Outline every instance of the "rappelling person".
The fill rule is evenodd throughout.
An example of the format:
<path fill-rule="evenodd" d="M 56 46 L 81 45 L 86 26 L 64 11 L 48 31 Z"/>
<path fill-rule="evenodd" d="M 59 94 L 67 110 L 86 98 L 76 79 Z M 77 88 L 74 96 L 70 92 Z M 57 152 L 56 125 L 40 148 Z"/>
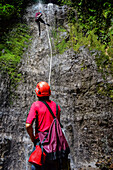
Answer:
<path fill-rule="evenodd" d="M 37 23 L 39 30 L 39 37 L 41 33 L 40 26 L 40 22 L 48 26 L 51 26 L 49 24 L 44 21 L 41 17 L 43 15 L 41 11 L 39 13 L 38 11 L 35 15 L 35 22 Z"/>
<path fill-rule="evenodd" d="M 29 161 L 31 164 L 32 162 L 31 170 L 69 170 L 68 155 L 70 151 L 69 148 L 68 144 L 63 133 L 62 132 L 60 125 L 60 110 L 61 112 L 60 106 L 53 101 L 48 98 L 51 94 L 51 90 L 49 84 L 46 82 L 42 81 L 37 84 L 35 91 L 38 98 L 38 101 L 34 102 L 31 106 L 26 122 L 26 128 L 29 135 L 34 145 L 33 151 L 30 156 Z M 33 123 L 35 120 L 35 133 L 34 135 Z"/>

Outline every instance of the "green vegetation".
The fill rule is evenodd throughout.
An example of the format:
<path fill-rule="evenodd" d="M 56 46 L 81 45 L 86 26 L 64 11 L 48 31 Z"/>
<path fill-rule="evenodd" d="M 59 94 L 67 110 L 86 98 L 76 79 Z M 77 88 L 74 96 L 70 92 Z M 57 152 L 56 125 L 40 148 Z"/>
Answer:
<path fill-rule="evenodd" d="M 101 51 L 96 57 L 97 67 L 98 65 L 98 69 L 102 74 L 105 81 L 107 78 L 110 74 L 112 77 L 113 71 L 113 37 L 111 34 L 110 37 L 111 41 L 108 43 L 108 47 L 106 48 L 105 44 L 102 44 L 100 40 L 97 39 L 97 35 L 95 35 L 94 30 L 90 31 L 91 32 L 87 34 L 87 36 L 83 34 L 81 27 L 77 24 L 70 24 L 70 33 L 66 32 L 66 29 L 64 29 L 67 36 L 65 37 L 62 36 L 63 30 L 62 32 L 63 28 L 57 30 L 59 31 L 57 32 L 54 31 L 53 37 L 55 38 L 55 43 L 54 41 L 56 51 L 62 54 L 65 50 L 69 48 L 73 48 L 74 51 L 78 51 L 81 46 L 86 46 L 91 52 L 94 48 L 94 50 Z M 98 89 L 98 93 L 103 94 L 101 95 L 106 95 L 113 99 L 113 87 L 111 82 L 108 83 L 107 81 L 104 83 L 99 84 Z M 82 71 L 85 69 L 87 69 L 87 67 L 81 69 Z M 69 38 L 68 42 L 67 40 L 66 42 L 68 36 Z"/>
<path fill-rule="evenodd" d="M 66 39 L 64 39 L 68 36 L 67 35 L 66 29 L 62 28 L 63 27 L 59 27 L 57 31 L 57 33 L 54 29 L 52 32 L 52 36 L 54 39 L 54 47 L 52 47 L 56 49 L 54 50 L 58 53 L 63 53 L 67 48 Z M 64 34 L 62 33 L 66 33 L 66 35 Z"/>
<path fill-rule="evenodd" d="M 1 44 L 0 42 L 0 70 L 3 75 L 8 74 L 10 79 L 11 87 L 16 87 L 16 86 L 20 80 L 21 76 L 20 72 L 19 74 L 18 71 L 18 65 L 20 62 L 20 60 L 24 51 L 24 48 L 27 48 L 29 44 L 30 40 L 30 35 L 28 34 L 29 30 L 27 26 L 24 24 L 17 24 L 16 27 L 11 30 L 8 34 L 4 35 L 2 42 Z"/>
<path fill-rule="evenodd" d="M 69 23 L 71 23 L 72 27 L 71 25 L 70 33 L 72 30 L 72 33 L 71 38 L 74 34 L 74 38 L 76 42 L 76 38 L 78 32 L 81 37 L 81 33 L 85 38 L 93 32 L 96 38 L 96 40 L 98 40 L 103 44 L 104 44 L 106 48 L 111 40 L 111 38 L 113 34 L 113 5 L 112 0 L 106 0 L 108 1 L 102 0 L 91 0 L 93 1 L 85 0 L 59 0 L 61 3 L 69 6 L 68 15 L 68 19 Z M 77 12 L 77 13 L 75 12 L 76 10 Z M 79 26 L 76 25 L 78 24 Z"/>
<path fill-rule="evenodd" d="M 75 15 L 75 10 L 77 10 L 77 16 L 76 16 L 79 23 L 82 27 L 82 29 L 84 32 L 85 33 L 94 29 L 96 34 L 101 41 L 103 43 L 107 44 L 109 41 L 109 34 L 108 34 L 110 30 L 108 29 L 112 26 L 113 18 L 113 5 L 112 0 L 91 0 L 93 1 L 87 0 L 58 0 L 63 4 L 65 4 L 69 6 L 70 8 L 69 13 L 69 20 L 71 23 L 75 23 L 76 22 Z"/>
<path fill-rule="evenodd" d="M 11 1 L 7 0 L 4 0 L 0 1 L 0 70 L 2 77 L 3 78 L 8 80 L 8 94 L 13 95 L 13 93 L 18 84 L 18 83 L 21 79 L 21 74 L 19 71 L 19 64 L 23 54 L 25 50 L 28 46 L 30 42 L 30 32 L 28 27 L 25 23 L 22 18 L 26 7 L 28 2 L 30 2 L 30 0 L 19 0 L 17 1 L 13 0 Z"/>
<path fill-rule="evenodd" d="M 17 23 L 18 22 L 22 21 L 22 17 L 24 12 L 25 7 L 26 7 L 28 2 L 30 2 L 30 0 L 17 0 L 19 1 L 11 0 L 12 1 L 6 0 L 1 0 L 0 3 L 0 39 L 2 38 L 3 34 L 9 31 L 13 26 L 13 24 Z"/>
<path fill-rule="evenodd" d="M 111 0 L 103 1 L 105 0 L 91 0 L 93 1 L 85 0 L 59 0 L 61 3 L 69 6 L 68 15 L 68 30 L 64 28 L 65 30 L 65 34 L 68 36 L 63 37 L 62 34 L 62 30 L 58 29 L 55 35 L 57 37 L 55 41 L 55 46 L 57 50 L 59 53 L 63 53 L 66 49 L 71 48 L 72 48 L 76 51 L 78 51 L 81 46 L 85 46 L 91 50 L 95 49 L 94 50 L 100 51 L 102 52 L 97 54 L 96 60 L 98 68 L 98 69 L 102 74 L 105 81 L 105 83 L 99 85 L 98 89 L 98 93 L 109 96 L 113 99 L 113 87 L 111 82 L 106 81 L 108 76 L 112 76 L 113 72 L 113 4 Z"/>

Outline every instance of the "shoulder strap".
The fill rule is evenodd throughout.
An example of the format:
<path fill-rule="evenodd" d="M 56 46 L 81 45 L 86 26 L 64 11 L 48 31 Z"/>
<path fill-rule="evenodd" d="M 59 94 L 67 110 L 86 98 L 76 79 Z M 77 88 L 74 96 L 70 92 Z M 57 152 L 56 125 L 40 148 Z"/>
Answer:
<path fill-rule="evenodd" d="M 53 112 L 50 107 L 45 101 L 40 101 L 43 102 L 45 104 L 50 112 L 54 119 L 56 118 Z M 58 104 L 56 104 L 56 117 L 58 113 Z"/>
<path fill-rule="evenodd" d="M 58 116 L 58 104 L 56 102 L 56 116 Z"/>
<path fill-rule="evenodd" d="M 45 104 L 50 112 L 54 119 L 56 118 L 53 112 L 50 107 L 45 101 L 40 101 L 43 102 Z M 56 102 L 56 117 L 58 114 L 58 104 Z M 60 121 L 60 125 L 62 129 L 63 127 L 63 126 Z"/>

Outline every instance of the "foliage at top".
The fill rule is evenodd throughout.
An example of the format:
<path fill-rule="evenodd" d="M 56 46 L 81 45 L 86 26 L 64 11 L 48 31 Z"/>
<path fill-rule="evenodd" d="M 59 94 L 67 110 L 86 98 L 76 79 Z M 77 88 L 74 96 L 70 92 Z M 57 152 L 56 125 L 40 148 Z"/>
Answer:
<path fill-rule="evenodd" d="M 13 79 L 13 76 L 17 74 L 17 65 L 20 61 L 22 55 L 24 51 L 28 46 L 30 41 L 30 37 L 29 28 L 24 24 L 19 24 L 15 26 L 9 33 L 4 35 L 2 42 L 0 44 L 0 64 L 1 72 L 5 73 L 6 71 L 9 74 L 11 79 Z"/>
<path fill-rule="evenodd" d="M 10 94 L 9 99 L 12 95 L 14 97 L 13 95 L 15 90 L 18 85 L 18 83 L 21 79 L 22 75 L 21 76 L 21 72 L 19 72 L 19 64 L 21 60 L 23 54 L 25 50 L 27 50 L 28 45 L 30 44 L 31 38 L 30 34 L 29 29 L 25 24 L 17 24 L 9 33 L 5 34 L 4 34 L 2 42 L 0 44 L 0 71 L 2 75 L 3 78 L 7 78 L 9 83 L 8 86 L 9 89 L 8 90 Z"/>
<path fill-rule="evenodd" d="M 0 15 L 3 17 L 10 18 L 10 16 L 14 14 L 19 15 L 20 12 L 22 7 L 23 0 L 13 1 L 3 0 L 0 4 Z"/>
<path fill-rule="evenodd" d="M 113 24 L 113 4 L 112 0 L 90 0 L 58 0 L 65 4 L 69 6 L 70 6 L 69 17 L 70 22 L 76 22 L 75 17 L 73 14 L 75 9 L 76 11 L 77 9 L 77 17 L 79 22 L 82 26 L 85 33 L 91 30 L 95 29 L 95 33 L 98 35 L 98 39 L 100 39 L 105 44 L 109 42 L 109 35 L 106 34 L 111 30 L 109 30 L 110 28 Z M 112 29 L 112 33 L 113 35 L 113 31 Z"/>
<path fill-rule="evenodd" d="M 64 28 L 67 35 L 66 37 L 61 36 L 63 32 L 62 30 L 58 29 L 57 30 L 57 35 L 53 34 L 56 36 L 55 45 L 56 49 L 61 53 L 63 53 L 66 49 L 71 48 L 76 51 L 79 50 L 80 46 L 85 46 L 91 50 L 96 50 L 101 51 L 100 55 L 97 56 L 96 59 L 98 70 L 102 73 L 104 81 L 103 83 L 99 84 L 98 89 L 98 93 L 100 93 L 104 95 L 106 95 L 113 99 L 113 88 L 112 83 L 107 81 L 108 77 L 113 75 L 113 4 L 111 0 L 91 0 L 93 1 L 87 0 L 59 0 L 61 3 L 69 6 L 68 11 L 68 30 Z"/>
<path fill-rule="evenodd" d="M 22 76 L 20 72 L 19 71 L 19 64 L 21 60 L 23 54 L 27 48 L 30 42 L 30 40 L 31 38 L 29 29 L 25 22 L 22 18 L 26 7 L 29 2 L 32 2 L 29 0 L 0 0 L 0 71 L 3 79 L 7 79 L 8 81 L 8 86 L 7 93 L 10 100 L 12 98 L 10 98 L 14 93 L 16 86 L 17 88 L 18 83 L 21 79 Z"/>
<path fill-rule="evenodd" d="M 20 20 L 21 18 L 22 20 L 22 16 L 25 8 L 28 2 L 30 2 L 30 0 L 9 0 L 11 1 L 7 0 L 0 0 L 0 37 L 3 37 L 1 36 L 5 33 L 3 32 L 8 32 L 9 30 L 10 28 L 11 30 L 12 24 L 13 23 L 14 23 Z"/>

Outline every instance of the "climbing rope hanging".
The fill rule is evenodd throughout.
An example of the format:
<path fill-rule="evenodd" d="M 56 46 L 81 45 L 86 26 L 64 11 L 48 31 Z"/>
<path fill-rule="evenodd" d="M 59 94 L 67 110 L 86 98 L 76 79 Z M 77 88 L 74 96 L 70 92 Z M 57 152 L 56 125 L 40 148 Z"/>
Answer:
<path fill-rule="evenodd" d="M 52 66 L 52 48 L 50 39 L 49 34 L 49 32 L 47 26 L 46 26 L 48 37 L 49 44 L 50 48 L 50 66 L 49 75 L 48 84 L 50 85 L 51 74 Z"/>
<path fill-rule="evenodd" d="M 50 29 L 46 26 L 47 31 L 48 39 L 50 50 L 50 66 L 49 75 L 48 84 L 50 85 L 51 74 L 52 66 L 52 48 L 49 34 L 49 30 L 47 29 Z"/>
<path fill-rule="evenodd" d="M 52 47 L 49 34 L 49 29 L 46 25 L 46 28 L 48 39 L 50 51 L 50 65 L 49 69 L 50 67 L 49 72 L 48 84 L 50 85 L 51 78 L 52 64 L 52 56 L 53 58 L 52 53 Z M 45 16 L 44 14 L 44 18 L 47 18 Z M 49 21 L 50 21 L 50 20 L 49 19 Z"/>

